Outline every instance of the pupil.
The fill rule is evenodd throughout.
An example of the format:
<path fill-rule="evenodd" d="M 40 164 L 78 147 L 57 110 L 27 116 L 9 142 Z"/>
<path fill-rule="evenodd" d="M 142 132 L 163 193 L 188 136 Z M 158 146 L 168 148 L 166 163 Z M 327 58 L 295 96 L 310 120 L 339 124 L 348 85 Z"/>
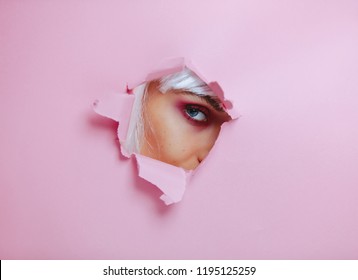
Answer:
<path fill-rule="evenodd" d="M 194 117 L 199 113 L 197 109 L 193 108 L 188 108 L 188 114 L 192 117 Z"/>

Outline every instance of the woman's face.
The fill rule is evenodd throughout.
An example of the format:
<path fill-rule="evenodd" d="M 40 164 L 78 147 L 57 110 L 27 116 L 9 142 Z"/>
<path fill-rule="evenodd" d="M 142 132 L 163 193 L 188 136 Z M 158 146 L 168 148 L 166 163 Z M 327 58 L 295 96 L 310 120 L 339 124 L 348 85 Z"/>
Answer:
<path fill-rule="evenodd" d="M 141 149 L 141 154 L 167 163 L 176 166 L 189 170 L 195 169 L 199 164 L 207 155 L 213 146 L 218 136 L 222 123 L 231 119 L 229 115 L 221 109 L 220 105 L 217 100 L 207 96 L 205 97 L 182 91 L 169 91 L 164 94 L 159 91 L 158 86 L 158 82 L 151 82 L 148 87 L 148 91 L 144 100 L 143 110 L 144 128 L 144 140 Z"/>

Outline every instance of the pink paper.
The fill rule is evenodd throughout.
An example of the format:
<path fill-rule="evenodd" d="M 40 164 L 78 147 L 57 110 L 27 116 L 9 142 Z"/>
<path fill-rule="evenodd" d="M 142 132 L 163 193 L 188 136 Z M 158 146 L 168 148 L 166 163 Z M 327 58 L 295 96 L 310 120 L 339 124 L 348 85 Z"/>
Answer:
<path fill-rule="evenodd" d="M 134 100 L 134 96 L 127 94 L 117 94 L 111 93 L 113 94 L 108 95 L 99 101 L 100 100 L 96 100 L 93 105 L 95 111 L 99 114 L 112 119 L 118 122 L 121 121 L 120 125 L 118 127 L 118 135 L 119 139 L 125 138 L 127 131 L 129 122 L 129 118 L 133 104 Z"/>
<path fill-rule="evenodd" d="M 1 0 L 0 8 L 0 259 L 358 259 L 358 144 L 358 51 L 358 0 L 316 0 L 188 1 L 123 1 L 117 0 L 99 1 L 21 1 Z M 162 69 L 158 63 L 169 57 L 184 57 L 191 60 L 197 73 L 208 82 L 216 81 L 241 114 L 240 118 L 224 125 L 215 145 L 207 158 L 190 177 L 182 200 L 168 207 L 159 199 L 163 192 L 152 184 L 138 176 L 137 161 L 123 157 L 118 146 L 118 122 L 100 116 L 93 111 L 92 102 L 114 92 L 127 97 L 125 104 L 132 104 L 126 90 L 142 83 L 153 70 Z M 127 124 L 121 123 L 119 127 L 123 134 Z"/>
<path fill-rule="evenodd" d="M 182 198 L 184 194 L 188 174 L 181 168 L 176 167 L 141 155 L 136 155 L 136 159 L 138 164 L 139 176 L 156 185 L 164 193 L 160 198 L 164 201 L 167 206 L 173 203 L 179 202 Z"/>

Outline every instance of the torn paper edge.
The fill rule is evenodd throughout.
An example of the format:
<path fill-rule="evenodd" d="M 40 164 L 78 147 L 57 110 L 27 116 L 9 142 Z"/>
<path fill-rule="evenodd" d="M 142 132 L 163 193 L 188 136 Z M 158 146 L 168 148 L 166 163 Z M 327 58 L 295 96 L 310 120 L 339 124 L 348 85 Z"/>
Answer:
<path fill-rule="evenodd" d="M 133 90 L 139 87 L 144 87 L 146 82 L 157 79 L 162 77 L 182 70 L 187 67 L 199 76 L 202 80 L 208 84 L 224 105 L 227 112 L 233 120 L 240 116 L 233 106 L 230 100 L 225 99 L 224 92 L 217 81 L 207 81 L 204 76 L 199 73 L 189 60 L 188 62 L 183 58 L 172 58 L 166 60 L 155 70 L 148 74 L 145 80 L 138 84 L 134 85 L 128 85 L 123 93 L 115 93 L 109 94 L 100 100 L 96 100 L 93 104 L 94 109 L 96 113 L 103 116 L 114 120 L 119 123 L 117 132 L 120 144 L 121 153 L 128 158 L 132 156 L 123 145 L 128 136 L 129 126 L 134 124 L 130 123 L 133 112 L 135 112 L 134 108 L 140 100 L 136 99 Z M 137 163 L 138 171 L 138 176 L 155 185 L 164 193 L 160 198 L 167 205 L 181 201 L 184 195 L 186 187 L 190 178 L 201 169 L 200 167 L 206 159 L 194 170 L 190 171 L 138 154 L 133 154 Z"/>

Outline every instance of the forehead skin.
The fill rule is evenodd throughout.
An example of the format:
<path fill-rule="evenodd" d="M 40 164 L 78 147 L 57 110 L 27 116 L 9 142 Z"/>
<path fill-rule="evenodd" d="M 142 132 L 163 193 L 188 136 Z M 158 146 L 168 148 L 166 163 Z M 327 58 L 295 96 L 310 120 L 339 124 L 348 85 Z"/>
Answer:
<path fill-rule="evenodd" d="M 170 91 L 164 94 L 159 91 L 157 82 L 151 82 L 144 100 L 143 109 L 144 137 L 141 149 L 141 154 L 188 170 L 195 169 L 206 156 L 214 145 L 220 131 L 221 124 L 230 119 L 226 112 L 216 110 L 201 97 L 194 94 L 190 94 L 176 91 Z M 184 109 L 186 104 L 188 104 L 205 107 L 208 111 L 208 122 L 197 124 L 186 117 Z"/>

